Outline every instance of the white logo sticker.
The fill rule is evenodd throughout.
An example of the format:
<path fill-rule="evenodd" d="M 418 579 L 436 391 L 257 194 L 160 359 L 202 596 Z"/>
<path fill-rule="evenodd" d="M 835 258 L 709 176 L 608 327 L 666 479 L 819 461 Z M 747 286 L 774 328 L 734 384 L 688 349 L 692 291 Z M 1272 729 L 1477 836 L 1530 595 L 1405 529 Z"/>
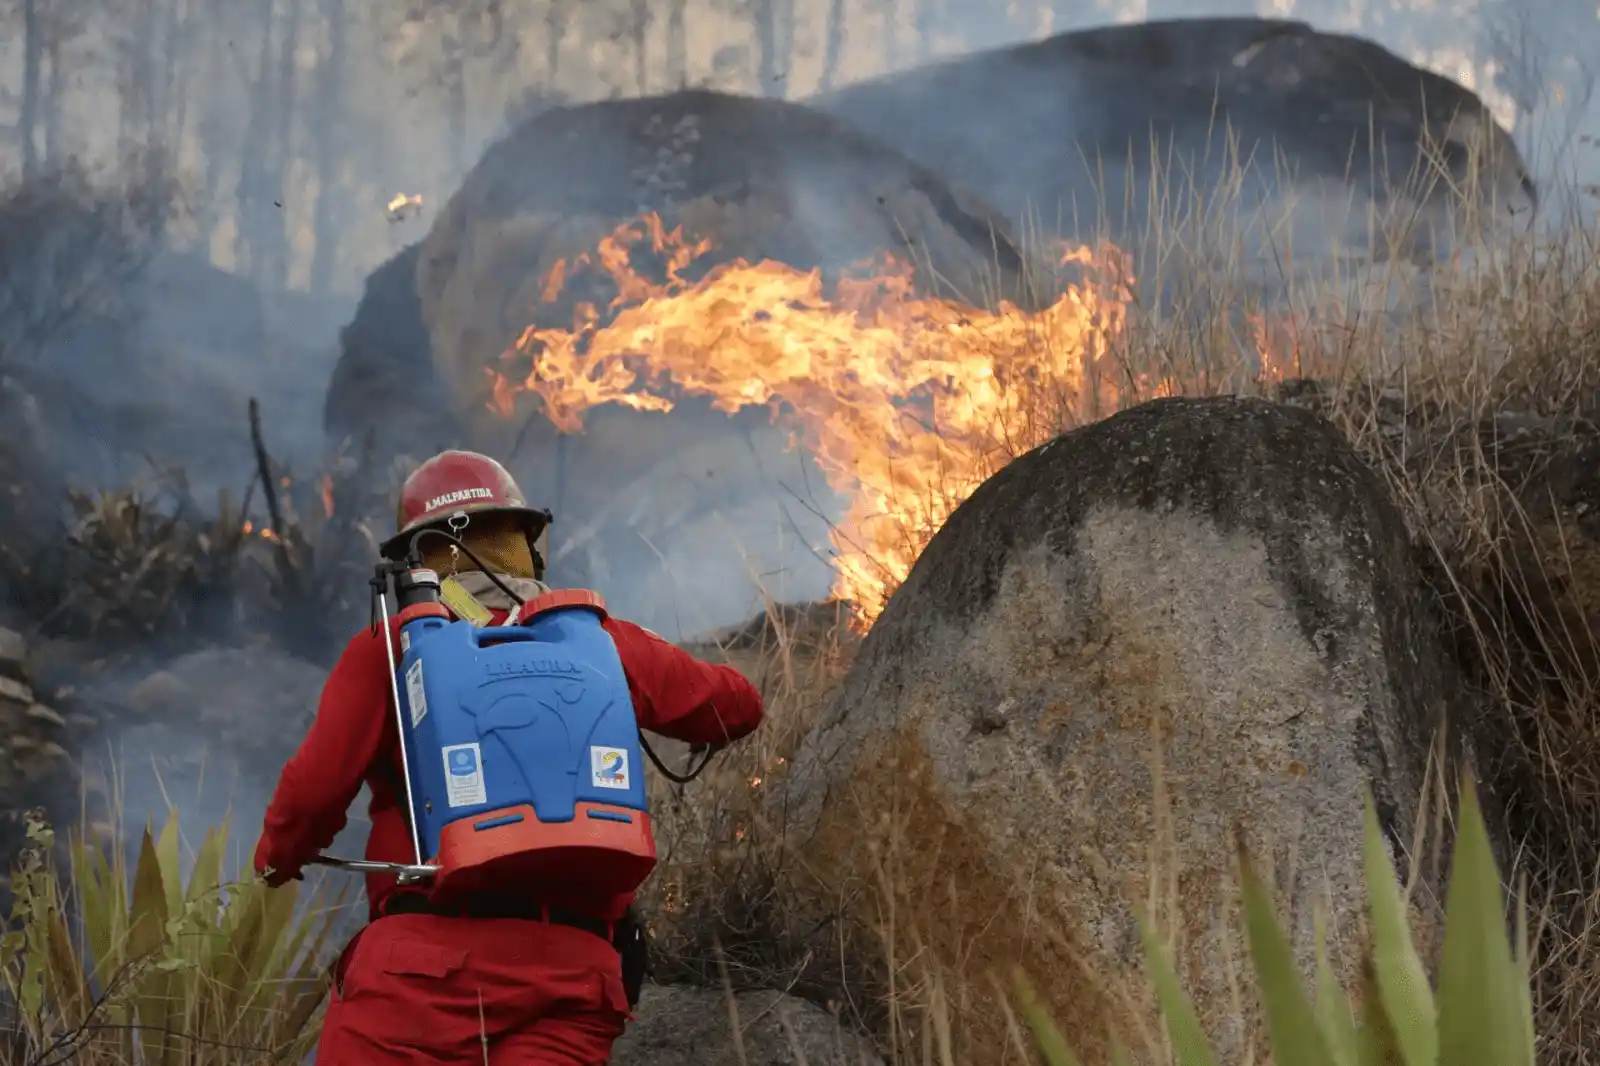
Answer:
<path fill-rule="evenodd" d="M 423 665 L 420 658 L 406 672 L 407 700 L 409 707 L 411 725 L 414 730 L 429 711 L 423 682 Z"/>
<path fill-rule="evenodd" d="M 609 747 L 591 746 L 591 780 L 595 787 L 614 789 L 628 789 L 630 785 L 628 758 L 628 754 L 625 750 Z"/>
<path fill-rule="evenodd" d="M 424 514 L 446 506 L 471 500 L 491 500 L 495 497 L 490 490 L 481 487 L 455 491 L 429 499 L 424 508 Z"/>
<path fill-rule="evenodd" d="M 452 808 L 481 805 L 487 802 L 486 790 L 481 760 L 481 752 L 479 743 L 446 746 L 441 749 L 446 773 L 447 803 Z"/>

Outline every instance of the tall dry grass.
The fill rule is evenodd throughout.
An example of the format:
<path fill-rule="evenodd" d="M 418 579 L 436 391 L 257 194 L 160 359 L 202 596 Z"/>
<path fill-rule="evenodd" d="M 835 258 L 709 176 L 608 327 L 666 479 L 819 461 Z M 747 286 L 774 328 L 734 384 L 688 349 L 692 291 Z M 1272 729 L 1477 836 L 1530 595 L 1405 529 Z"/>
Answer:
<path fill-rule="evenodd" d="M 1316 378 L 1322 386 L 1294 394 L 1324 411 L 1387 479 L 1407 516 L 1431 590 L 1456 626 L 1459 659 L 1481 693 L 1483 724 L 1512 752 L 1489 791 L 1511 802 L 1525 846 L 1519 858 L 1537 906 L 1536 1007 L 1543 1062 L 1589 1063 L 1600 973 L 1588 936 L 1600 911 L 1600 728 L 1593 713 L 1599 669 L 1591 625 L 1598 570 L 1577 504 L 1563 503 L 1549 473 L 1584 440 L 1599 363 L 1600 280 L 1590 232 L 1578 229 L 1549 244 L 1517 239 L 1425 271 L 1406 259 L 1356 266 L 1255 254 L 1280 222 L 1238 202 L 1243 180 L 1231 183 L 1234 199 L 1172 181 L 1162 186 L 1139 245 L 1143 274 L 1130 284 L 1110 269 L 1091 280 L 1131 296 L 1124 327 L 1076 382 L 1037 381 L 1020 420 L 972 443 L 993 467 L 1065 430 L 1160 394 L 1277 393 L 1286 378 Z M 915 897 L 885 863 L 876 883 L 829 884 L 806 869 L 787 835 L 782 810 L 764 801 L 815 715 L 848 666 L 856 639 L 837 610 L 792 611 L 772 604 L 761 622 L 703 652 L 725 656 L 758 683 L 768 703 L 768 724 L 750 741 L 723 754 L 702 779 L 683 787 L 654 782 L 663 866 L 645 905 L 656 940 L 656 977 L 785 990 L 814 999 L 883 1038 L 886 1057 L 895 1064 L 961 1062 L 963 1019 L 978 995 L 929 964 L 896 901 Z M 1414 214 L 1367 235 L 1372 246 L 1410 250 L 1422 245 Z M 1145 1038 L 1159 1056 L 1172 1053 L 1153 1020 Z M 953 487 L 931 483 L 918 491 L 951 494 Z"/>
<path fill-rule="evenodd" d="M 1507 881 L 1525 881 L 1534 909 L 1534 1004 L 1541 1063 L 1600 1062 L 1600 965 L 1594 934 L 1600 914 L 1600 663 L 1595 636 L 1600 617 L 1600 478 L 1593 473 L 1600 455 L 1600 260 L 1595 229 L 1580 223 L 1554 236 L 1511 232 L 1493 204 L 1471 203 L 1472 189 L 1440 190 L 1459 201 L 1449 223 L 1412 209 L 1373 218 L 1365 245 L 1398 253 L 1383 260 L 1293 255 L 1270 238 L 1286 221 L 1176 179 L 1156 186 L 1150 226 L 1137 237 L 1144 272 L 1132 282 L 1104 262 L 1088 283 L 1131 295 L 1122 329 L 1078 381 L 1029 382 L 1033 395 L 1008 409 L 1015 421 L 967 443 L 993 469 L 1056 435 L 1159 395 L 1259 394 L 1313 407 L 1332 421 L 1387 482 L 1408 523 L 1425 589 L 1448 621 L 1455 657 L 1479 701 L 1467 711 L 1483 754 L 1486 791 L 1505 807 L 1518 851 Z M 760 642 L 724 652 L 764 688 L 770 722 L 755 745 L 729 753 L 713 776 L 681 799 L 693 829 L 674 840 L 654 918 L 665 973 L 801 991 L 882 1036 L 891 1062 L 960 1060 L 962 1013 L 977 991 L 952 986 L 909 936 L 916 923 L 894 918 L 892 901 L 917 898 L 916 886 L 880 884 L 809 884 L 810 893 L 779 890 L 808 878 L 778 811 L 760 799 L 848 664 L 854 638 L 844 627 L 812 624 L 803 635 L 774 608 Z M 1422 262 L 1417 249 L 1450 249 L 1445 261 Z M 931 483 L 918 491 L 933 496 L 958 490 Z M 932 531 L 906 529 L 903 536 L 924 543 Z"/>

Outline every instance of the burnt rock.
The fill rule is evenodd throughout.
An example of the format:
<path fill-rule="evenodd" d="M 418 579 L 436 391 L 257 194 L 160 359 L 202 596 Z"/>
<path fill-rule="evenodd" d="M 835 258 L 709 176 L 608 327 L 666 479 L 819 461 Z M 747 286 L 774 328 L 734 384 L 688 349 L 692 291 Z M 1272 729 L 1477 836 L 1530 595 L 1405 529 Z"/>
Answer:
<path fill-rule="evenodd" d="M 683 90 L 662 96 L 560 107 L 538 114 L 491 147 L 441 212 L 424 243 L 417 284 L 436 362 L 461 411 L 476 411 L 489 396 L 486 372 L 529 324 L 570 328 L 576 301 L 609 302 L 616 290 L 604 282 L 588 292 L 574 278 L 555 300 L 545 300 L 545 279 L 559 259 L 570 265 L 618 227 L 647 214 L 657 214 L 668 231 L 681 225 L 688 241 L 709 240 L 713 247 L 681 273 L 689 278 L 736 258 L 837 272 L 888 251 L 918 263 L 925 284 L 976 301 L 992 293 L 1025 298 L 1025 256 L 1007 221 L 991 207 L 839 119 L 790 102 Z M 652 281 L 665 280 L 665 264 L 634 266 Z"/>
<path fill-rule="evenodd" d="M 1405 525 L 1382 482 L 1329 422 L 1303 410 L 1262 400 L 1169 398 L 1145 404 L 1051 441 L 1015 461 L 980 487 L 938 532 L 859 649 L 849 675 L 796 756 L 783 798 L 811 867 L 844 876 L 889 868 L 907 896 L 902 922 L 923 914 L 925 942 L 951 979 L 985 995 L 983 971 L 996 958 L 1020 962 L 1037 978 L 1062 1025 L 1092 1041 L 1120 1009 L 1081 975 L 1132 973 L 1141 962 L 1131 903 L 1157 883 L 1178 888 L 1161 903 L 1183 946 L 1177 962 L 1205 1017 L 1233 1018 L 1219 915 L 1232 899 L 1234 833 L 1275 876 L 1302 964 L 1311 962 L 1314 902 L 1326 900 L 1335 963 L 1348 974 L 1360 947 L 1362 792 L 1370 786 L 1394 851 L 1408 850 L 1437 731 L 1464 718 L 1470 701 L 1423 596 Z M 930 883 L 950 887 L 950 906 L 918 907 Z M 1249 1029 L 1241 1019 L 1216 1037 L 1235 1050 Z M 1459 727 L 1447 732 L 1458 760 L 1472 753 Z M 999 1048 L 1000 1029 L 973 1038 Z"/>
<path fill-rule="evenodd" d="M 559 259 L 571 263 L 620 226 L 654 212 L 669 230 L 682 224 L 688 240 L 710 239 L 713 247 L 684 274 L 690 277 L 738 257 L 837 272 L 888 251 L 924 266 L 923 280 L 974 300 L 997 294 L 1026 299 L 1024 254 L 1007 221 L 990 207 L 837 118 L 781 101 L 684 90 L 667 95 L 551 108 L 534 115 L 489 149 L 442 211 L 420 249 L 408 248 L 375 272 L 345 339 L 326 407 L 329 428 L 340 435 L 365 432 L 431 391 L 416 354 L 426 346 L 455 413 L 476 417 L 488 395 L 487 372 L 528 325 L 570 327 L 575 299 L 609 300 L 616 292 L 567 291 L 554 301 L 543 300 L 540 286 Z M 661 282 L 661 264 L 635 263 L 640 274 Z M 419 312 L 429 337 L 416 336 Z M 382 389 L 364 402 L 361 389 Z"/>

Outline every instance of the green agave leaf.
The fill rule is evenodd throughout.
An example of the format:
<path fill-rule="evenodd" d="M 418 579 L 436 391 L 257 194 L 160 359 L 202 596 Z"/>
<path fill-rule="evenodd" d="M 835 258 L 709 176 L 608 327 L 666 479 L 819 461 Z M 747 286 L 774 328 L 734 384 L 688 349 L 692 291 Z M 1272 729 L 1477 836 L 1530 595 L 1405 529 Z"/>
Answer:
<path fill-rule="evenodd" d="M 1532 967 L 1527 905 L 1525 893 L 1519 889 L 1517 901 L 1516 928 L 1514 947 L 1517 975 L 1517 999 L 1522 1015 L 1522 1026 L 1531 1056 L 1535 1045 L 1536 1035 L 1534 1024 L 1532 990 Z"/>
<path fill-rule="evenodd" d="M 35 929 L 45 937 L 45 956 L 48 968 L 48 993 L 54 1005 L 54 1012 L 66 1025 L 77 1026 L 86 1018 L 92 1003 L 90 984 L 82 960 L 67 922 L 67 909 L 54 876 L 48 879 L 49 898 L 46 912 L 35 919 Z"/>
<path fill-rule="evenodd" d="M 1038 999 L 1034 988 L 1019 968 L 1013 974 L 1013 985 L 1020 1008 L 1043 1058 L 1047 1066 L 1081 1066 L 1080 1061 L 1071 1050 L 1061 1032 Z"/>
<path fill-rule="evenodd" d="M 1335 1058 L 1328 1051 L 1311 1002 L 1295 964 L 1293 950 L 1274 913 L 1269 892 L 1246 855 L 1241 855 L 1243 911 L 1255 976 L 1267 1019 L 1274 1061 L 1285 1066 L 1336 1066 Z"/>
<path fill-rule="evenodd" d="M 168 915 L 177 915 L 183 911 L 184 895 L 181 874 L 180 841 L 178 813 L 175 809 L 169 809 L 161 833 L 157 839 L 155 851 L 158 865 L 166 891 Z"/>
<path fill-rule="evenodd" d="M 1403 1061 L 1392 1025 L 1385 1011 L 1378 987 L 1373 962 L 1370 957 L 1364 960 L 1361 993 L 1364 1008 L 1357 1032 L 1358 1061 L 1363 1066 L 1399 1066 Z"/>
<path fill-rule="evenodd" d="M 1326 943 L 1326 926 L 1324 914 L 1319 910 L 1315 918 L 1316 956 L 1316 996 L 1315 1007 L 1316 1019 L 1329 1055 L 1337 1066 L 1360 1066 L 1361 1062 L 1356 1019 L 1351 1011 L 1348 996 L 1340 984 L 1328 958 Z"/>
<path fill-rule="evenodd" d="M 1528 985 L 1521 965 L 1508 940 L 1501 884 L 1473 784 L 1464 779 L 1461 791 L 1461 824 L 1455 847 L 1446 905 L 1445 933 L 1439 968 L 1439 1066 L 1532 1066 L 1535 1058 Z"/>
<path fill-rule="evenodd" d="M 103 854 L 82 835 L 74 839 L 71 875 L 75 883 L 88 970 L 92 979 L 114 969 L 114 963 L 108 968 L 107 963 L 113 953 L 113 944 L 116 933 L 116 917 L 110 913 L 112 898 L 101 872 L 104 866 Z"/>
<path fill-rule="evenodd" d="M 1166 1022 L 1177 1066 L 1216 1066 L 1216 1060 L 1190 999 L 1184 991 L 1159 936 L 1141 919 L 1140 927 L 1146 959 L 1161 1009 Z"/>
<path fill-rule="evenodd" d="M 1405 1066 L 1435 1066 L 1438 1060 L 1438 1039 L 1435 1027 L 1435 1007 L 1427 973 L 1414 947 L 1405 904 L 1370 793 L 1365 802 L 1365 859 L 1373 960 L 1378 996 Z"/>
<path fill-rule="evenodd" d="M 148 825 L 144 833 L 134 879 L 128 948 L 129 960 L 138 970 L 132 1004 L 138 1020 L 140 1046 L 144 1062 L 156 1066 L 166 1063 L 173 1044 L 167 1034 L 171 996 L 171 976 L 158 967 L 166 955 L 167 905 L 168 895 L 155 845 Z"/>

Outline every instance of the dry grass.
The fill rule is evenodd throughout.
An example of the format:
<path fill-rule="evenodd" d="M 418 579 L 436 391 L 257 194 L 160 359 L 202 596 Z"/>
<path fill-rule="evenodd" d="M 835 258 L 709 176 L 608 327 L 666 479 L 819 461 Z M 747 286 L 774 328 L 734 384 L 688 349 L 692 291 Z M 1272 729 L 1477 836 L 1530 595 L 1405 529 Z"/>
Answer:
<path fill-rule="evenodd" d="M 1275 225 L 1224 197 L 1167 193 L 1143 244 L 1149 267 L 1133 291 L 1164 297 L 1130 306 L 1126 326 L 1080 383 L 1039 382 L 1024 425 L 999 426 L 975 447 L 993 450 L 995 465 L 1061 432 L 1151 396 L 1171 393 L 1276 392 L 1286 378 L 1316 378 L 1321 388 L 1293 390 L 1298 401 L 1318 405 L 1387 478 L 1411 525 L 1421 564 L 1458 634 L 1458 658 L 1483 695 L 1482 728 L 1511 754 L 1488 782 L 1513 811 L 1524 849 L 1519 858 L 1543 909 L 1537 990 L 1545 1062 L 1590 1063 L 1600 978 L 1589 935 L 1600 913 L 1600 727 L 1594 715 L 1600 672 L 1593 634 L 1600 568 L 1587 528 L 1583 484 L 1561 465 L 1590 437 L 1591 395 L 1600 378 L 1600 277 L 1589 233 L 1573 232 L 1551 246 L 1521 242 L 1424 274 L 1406 261 L 1320 275 L 1298 264 L 1267 286 L 1241 262 L 1242 229 Z M 683 788 L 662 784 L 654 796 L 664 865 L 646 906 L 656 941 L 656 977 L 792 990 L 883 1036 L 892 1062 L 947 1063 L 963 1059 L 963 1014 L 980 990 L 957 987 L 923 959 L 912 924 L 893 919 L 894 902 L 917 895 L 886 872 L 877 883 L 824 884 L 804 867 L 787 841 L 782 811 L 762 801 L 848 664 L 855 639 L 834 612 L 790 612 L 772 606 L 764 624 L 726 637 L 716 651 L 750 675 L 767 698 L 768 724 L 752 741 L 725 752 L 701 780 Z M 1372 243 L 1413 248 L 1415 235 L 1393 228 Z M 841 917 L 875 913 L 880 919 L 863 927 Z M 1166 1056 L 1152 1030 L 1147 1046 Z"/>
<path fill-rule="evenodd" d="M 1229 203 L 1174 196 L 1175 210 L 1144 238 L 1151 275 L 1137 279 L 1125 329 L 1075 389 L 1039 382 L 1027 426 L 1002 426 L 972 447 L 994 451 L 997 465 L 1061 432 L 1159 394 L 1254 393 L 1312 406 L 1334 422 L 1389 483 L 1413 534 L 1418 563 L 1454 634 L 1456 658 L 1482 700 L 1472 711 L 1489 790 L 1508 810 L 1519 864 L 1539 912 L 1535 974 L 1541 1062 L 1599 1062 L 1600 970 L 1592 933 L 1600 919 L 1600 603 L 1600 485 L 1592 474 L 1600 433 L 1593 420 L 1600 381 L 1600 270 L 1595 233 L 1581 227 L 1553 239 L 1505 238 L 1425 272 L 1408 261 L 1315 270 L 1302 263 L 1265 284 L 1229 253 L 1247 243 L 1239 229 L 1274 225 Z M 905 941 L 905 921 L 891 934 L 886 901 L 908 898 L 907 885 L 818 885 L 810 905 L 776 889 L 784 876 L 806 876 L 752 781 L 774 774 L 848 663 L 851 637 L 840 627 L 801 646 L 782 618 L 769 611 L 768 644 L 726 653 L 764 687 L 771 723 L 759 743 L 729 754 L 719 770 L 682 798 L 655 921 L 666 976 L 715 977 L 722 958 L 734 984 L 784 987 L 807 994 L 885 1036 L 892 1060 L 945 1061 L 960 1046 L 962 1003 L 973 994 L 917 962 L 920 945 Z M 874 939 L 831 919 L 864 900 L 885 903 Z M 1417 246 L 1414 217 L 1373 236 L 1373 245 Z"/>

